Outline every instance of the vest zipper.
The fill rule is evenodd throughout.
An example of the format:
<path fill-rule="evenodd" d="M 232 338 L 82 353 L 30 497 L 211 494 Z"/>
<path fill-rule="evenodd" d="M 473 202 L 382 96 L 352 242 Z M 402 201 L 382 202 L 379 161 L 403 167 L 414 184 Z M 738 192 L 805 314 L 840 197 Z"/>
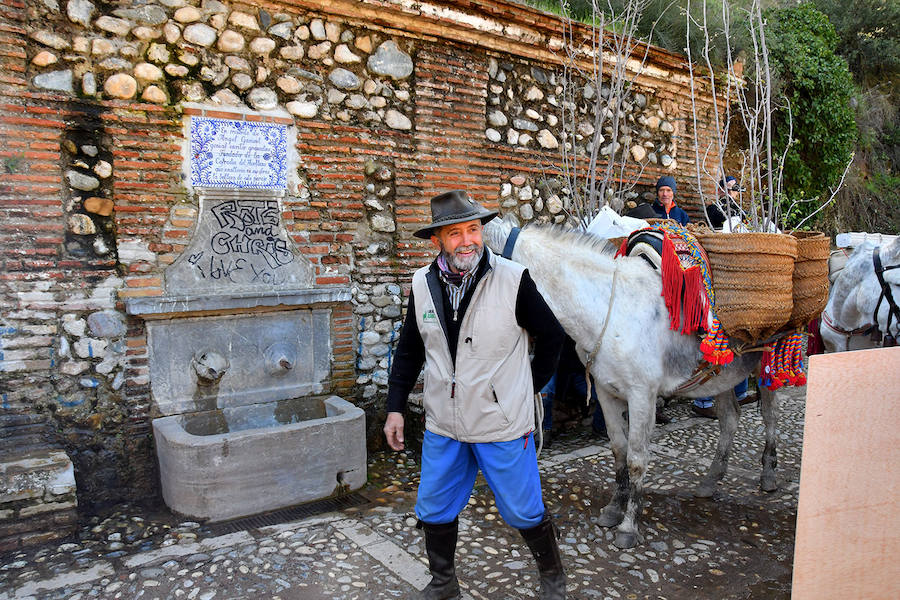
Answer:
<path fill-rule="evenodd" d="M 456 385 L 455 380 L 455 372 L 452 377 L 451 390 L 451 398 L 455 398 L 455 389 Z"/>

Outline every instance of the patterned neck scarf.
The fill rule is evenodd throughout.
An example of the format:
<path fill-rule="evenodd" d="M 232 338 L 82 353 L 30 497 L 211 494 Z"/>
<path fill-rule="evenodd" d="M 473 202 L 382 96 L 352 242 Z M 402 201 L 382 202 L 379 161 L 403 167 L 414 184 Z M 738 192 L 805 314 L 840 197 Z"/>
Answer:
<path fill-rule="evenodd" d="M 462 299 L 474 281 L 480 262 L 470 270 L 463 273 L 456 273 L 451 270 L 443 254 L 438 256 L 437 263 L 441 280 L 445 284 L 453 311 L 457 310 Z"/>

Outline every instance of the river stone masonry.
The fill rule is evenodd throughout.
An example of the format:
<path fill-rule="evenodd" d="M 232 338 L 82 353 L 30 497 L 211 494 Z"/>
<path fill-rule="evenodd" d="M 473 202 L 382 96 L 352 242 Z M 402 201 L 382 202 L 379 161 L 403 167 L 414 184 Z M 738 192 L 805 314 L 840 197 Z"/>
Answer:
<path fill-rule="evenodd" d="M 619 161 L 627 151 L 627 160 L 646 165 L 659 165 L 670 170 L 676 169 L 675 127 L 661 106 L 648 91 L 628 91 L 622 102 L 617 133 L 612 128 L 612 112 L 608 105 L 615 103 L 608 86 L 604 85 L 598 90 L 591 83 L 576 81 L 567 84 L 575 87 L 574 104 L 566 100 L 562 74 L 534 65 L 491 59 L 489 63 L 489 80 L 485 119 L 485 137 L 491 142 L 555 152 L 563 142 L 562 135 L 574 133 L 569 125 L 563 132 L 562 117 L 564 112 L 570 122 L 574 116 L 575 153 L 580 156 L 589 154 L 595 137 L 594 114 L 598 93 L 606 113 L 598 152 L 601 157 L 614 156 Z"/>
<path fill-rule="evenodd" d="M 363 251 L 365 259 L 357 262 L 358 275 L 355 286 L 352 290 L 354 310 L 357 320 L 356 368 L 357 372 L 356 383 L 361 386 L 364 399 L 370 399 L 387 390 L 387 381 L 393 353 L 402 323 L 402 288 L 395 282 L 386 280 L 377 267 L 383 257 L 390 257 L 390 249 L 395 247 L 396 223 L 395 170 L 392 165 L 370 159 L 365 162 L 364 168 L 366 193 L 364 203 L 369 231 L 365 237 L 370 242 Z"/>
<path fill-rule="evenodd" d="M 76 256 L 88 253 L 101 257 L 115 256 L 114 223 L 113 219 L 114 203 L 112 199 L 113 160 L 108 141 L 97 123 L 82 123 L 68 131 L 62 144 L 68 163 L 62 174 L 69 190 L 69 198 L 65 206 L 67 216 L 67 228 L 66 251 Z"/>
<path fill-rule="evenodd" d="M 542 178 L 535 175 L 521 173 L 509 176 L 505 182 L 501 183 L 497 196 L 497 201 L 503 215 L 512 213 L 522 225 L 530 223 L 565 225 L 573 228 L 577 223 L 569 212 L 572 205 L 570 189 L 561 178 L 555 177 Z"/>
<path fill-rule="evenodd" d="M 225 106 L 245 106 L 262 111 L 284 106 L 293 117 L 403 130 L 413 129 L 412 90 L 413 61 L 410 41 L 399 43 L 383 34 L 356 30 L 321 18 L 235 7 L 213 0 L 205 0 L 197 5 L 178 0 L 163 0 L 134 8 L 120 8 L 99 17 L 96 5 L 88 0 L 70 0 L 62 10 L 57 2 L 46 2 L 33 7 L 30 37 L 42 47 L 30 59 L 28 76 L 35 88 L 96 98 L 143 101 L 155 104 L 174 104 L 181 101 L 208 102 Z"/>
<path fill-rule="evenodd" d="M 352 289 L 354 310 L 358 320 L 357 337 L 357 384 L 361 386 L 363 398 L 370 399 L 380 392 L 385 394 L 393 354 L 402 324 L 402 289 L 397 283 L 369 283 L 364 281 L 369 278 L 363 277 L 363 281 Z"/>

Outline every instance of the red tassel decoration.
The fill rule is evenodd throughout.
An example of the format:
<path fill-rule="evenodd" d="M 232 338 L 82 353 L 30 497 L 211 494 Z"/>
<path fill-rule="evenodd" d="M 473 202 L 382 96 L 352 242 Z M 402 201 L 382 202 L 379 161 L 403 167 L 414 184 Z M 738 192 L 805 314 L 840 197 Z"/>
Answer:
<path fill-rule="evenodd" d="M 713 316 L 713 322 L 711 330 L 704 335 L 700 345 L 700 349 L 704 359 L 711 364 L 716 364 L 721 365 L 728 364 L 733 361 L 734 355 L 728 346 L 728 339 L 718 319 Z"/>
<path fill-rule="evenodd" d="M 758 386 L 772 390 L 777 388 L 779 386 L 773 387 L 775 381 L 772 375 L 772 368 L 773 350 L 765 350 L 763 354 L 760 367 L 760 375 L 758 379 Z"/>
<path fill-rule="evenodd" d="M 758 385 L 774 390 L 786 385 L 797 386 L 806 384 L 806 377 L 803 371 L 802 354 L 802 344 L 804 340 L 803 334 L 799 332 L 780 338 L 772 352 L 764 352 L 761 364 L 761 372 Z"/>
<path fill-rule="evenodd" d="M 690 335 L 707 326 L 707 317 L 712 324 L 702 337 L 700 347 L 704 359 L 711 364 L 720 365 L 728 364 L 734 360 L 734 353 L 729 347 L 729 340 L 714 312 L 714 293 L 709 276 L 706 256 L 696 239 L 681 226 L 670 222 L 652 225 L 649 229 L 663 233 L 661 260 L 662 295 L 670 318 L 670 329 L 685 335 Z M 673 238 L 683 245 L 685 263 L 692 265 L 684 268 Z M 626 255 L 627 243 L 625 239 L 616 253 L 616 257 Z"/>
<path fill-rule="evenodd" d="M 693 266 L 683 272 L 684 284 L 683 301 L 684 319 L 681 334 L 693 333 L 703 325 L 704 318 L 707 313 L 709 306 L 701 276 L 700 267 Z"/>
<path fill-rule="evenodd" d="M 709 303 L 703 283 L 701 269 L 695 265 L 684 270 L 673 243 L 668 233 L 664 233 L 662 251 L 662 269 L 663 295 L 670 317 L 670 328 L 685 335 L 693 333 L 702 326 L 709 307 Z"/>
<path fill-rule="evenodd" d="M 662 292 L 670 317 L 670 329 L 678 332 L 681 312 L 681 304 L 683 285 L 683 275 L 680 261 L 675 250 L 674 245 L 668 235 L 664 233 L 662 248 Z"/>

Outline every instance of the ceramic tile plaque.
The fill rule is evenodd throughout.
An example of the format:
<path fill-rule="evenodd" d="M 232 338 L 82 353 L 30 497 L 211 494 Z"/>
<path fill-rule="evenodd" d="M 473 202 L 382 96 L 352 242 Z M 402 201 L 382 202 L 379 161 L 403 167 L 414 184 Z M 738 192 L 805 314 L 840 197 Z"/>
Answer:
<path fill-rule="evenodd" d="M 192 187 L 214 187 L 221 188 L 282 190 L 286 188 L 287 156 L 287 126 L 283 124 L 252 122 L 201 117 L 192 117 L 190 121 L 190 174 Z"/>

